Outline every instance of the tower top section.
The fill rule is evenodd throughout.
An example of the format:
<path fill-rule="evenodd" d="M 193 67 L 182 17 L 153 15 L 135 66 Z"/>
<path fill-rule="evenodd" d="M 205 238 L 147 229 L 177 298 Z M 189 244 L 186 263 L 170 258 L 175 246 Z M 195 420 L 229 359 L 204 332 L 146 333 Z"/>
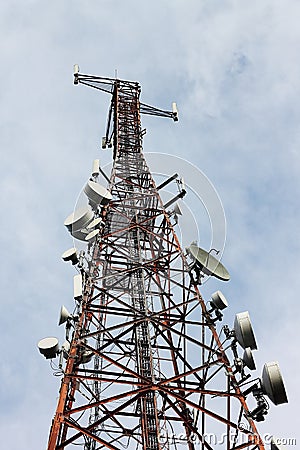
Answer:
<path fill-rule="evenodd" d="M 113 96 L 117 88 L 121 94 L 132 98 L 140 95 L 141 87 L 139 83 L 135 81 L 124 80 L 117 78 L 102 77 L 98 76 L 84 74 L 80 73 L 78 64 L 74 64 L 74 84 L 76 85 L 81 84 L 109 93 Z M 178 121 L 178 112 L 176 103 L 174 101 L 172 104 L 171 110 L 165 110 L 154 107 L 141 102 L 140 103 L 140 112 L 143 114 L 172 118 L 174 121 Z"/>
<path fill-rule="evenodd" d="M 102 139 L 102 148 L 114 148 L 113 157 L 115 159 L 123 152 L 125 147 L 127 153 L 140 152 L 142 148 L 142 138 L 145 132 L 141 128 L 140 114 L 144 114 L 170 118 L 178 122 L 178 112 L 176 103 L 172 102 L 172 110 L 163 110 L 140 102 L 140 98 L 141 88 L 138 82 L 123 80 L 116 78 L 101 77 L 97 76 L 82 74 L 80 73 L 78 64 L 74 64 L 74 85 L 82 84 L 108 93 L 112 95 L 105 135 Z M 133 134 L 128 130 L 134 130 Z"/>

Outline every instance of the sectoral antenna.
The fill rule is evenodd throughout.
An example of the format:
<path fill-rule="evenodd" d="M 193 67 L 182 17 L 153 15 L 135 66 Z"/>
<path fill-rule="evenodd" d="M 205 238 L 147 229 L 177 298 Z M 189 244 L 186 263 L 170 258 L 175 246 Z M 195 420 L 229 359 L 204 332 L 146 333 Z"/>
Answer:
<path fill-rule="evenodd" d="M 90 181 L 95 181 L 96 183 L 98 179 L 100 174 L 103 176 L 108 183 L 110 181 L 106 174 L 101 167 L 99 159 L 95 159 L 93 162 L 92 167 L 92 171 L 91 176 L 92 174 L 92 180 Z"/>

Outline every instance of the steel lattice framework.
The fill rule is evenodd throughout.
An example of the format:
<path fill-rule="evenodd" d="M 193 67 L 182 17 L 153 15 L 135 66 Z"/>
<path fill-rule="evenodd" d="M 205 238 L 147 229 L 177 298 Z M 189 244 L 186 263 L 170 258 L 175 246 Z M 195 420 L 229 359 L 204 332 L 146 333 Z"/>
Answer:
<path fill-rule="evenodd" d="M 107 206 L 95 210 L 95 217 L 102 217 L 103 225 L 95 241 L 89 244 L 79 269 L 82 277 L 83 295 L 76 299 L 76 313 L 67 360 L 65 365 L 57 408 L 50 432 L 48 450 L 56 450 L 80 447 L 86 450 L 108 449 L 155 450 L 187 448 L 191 450 L 221 448 L 228 449 L 265 449 L 257 431 L 216 328 L 198 288 L 198 284 L 185 256 L 143 155 L 140 112 L 172 117 L 171 112 L 156 109 L 140 103 L 140 87 L 137 83 L 78 74 L 75 78 L 75 84 L 81 83 L 111 93 L 111 104 L 107 123 L 106 143 L 112 142 L 114 163 L 108 187 L 113 199 Z M 214 436 L 226 438 L 217 444 Z"/>

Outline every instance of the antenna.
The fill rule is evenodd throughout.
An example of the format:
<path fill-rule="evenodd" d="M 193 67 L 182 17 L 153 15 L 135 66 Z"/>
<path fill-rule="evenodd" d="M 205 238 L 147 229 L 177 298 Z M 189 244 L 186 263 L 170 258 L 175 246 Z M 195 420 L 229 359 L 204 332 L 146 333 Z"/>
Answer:
<path fill-rule="evenodd" d="M 91 181 L 88 181 L 84 189 L 84 192 L 90 201 L 92 205 L 100 205 L 104 206 L 108 204 L 112 199 L 112 196 L 109 191 L 99 184 L 95 182 Z"/>
<path fill-rule="evenodd" d="M 59 346 L 58 339 L 54 337 L 48 337 L 41 339 L 38 343 L 38 348 L 41 354 L 47 359 L 52 359 L 56 357 L 59 349 Z"/>
<path fill-rule="evenodd" d="M 285 389 L 278 362 L 269 362 L 264 365 L 262 376 L 262 384 L 264 393 L 266 393 L 272 402 L 276 405 L 282 404 L 288 402 L 287 395 Z"/>
<path fill-rule="evenodd" d="M 82 298 L 83 292 L 82 281 L 83 283 L 82 275 L 80 274 L 76 275 L 75 275 L 73 279 L 73 284 L 74 292 L 73 296 L 75 300 L 81 300 Z"/>
<path fill-rule="evenodd" d="M 93 229 L 97 229 L 101 227 L 101 224 L 103 224 L 103 220 L 99 217 L 95 219 L 86 226 L 86 230 L 90 230 L 89 231 Z"/>
<path fill-rule="evenodd" d="M 93 162 L 92 171 L 92 176 L 94 177 L 98 177 L 100 173 L 100 161 L 99 159 L 95 159 Z"/>
<path fill-rule="evenodd" d="M 228 307 L 228 303 L 224 295 L 221 291 L 220 292 L 219 290 L 214 293 L 213 293 L 211 297 L 212 299 L 211 303 L 215 309 L 223 310 L 224 309 Z"/>
<path fill-rule="evenodd" d="M 189 256 L 193 259 L 195 263 L 205 275 L 211 275 L 223 281 L 229 281 L 230 277 L 229 273 L 222 263 L 209 253 L 203 249 L 198 247 L 196 244 L 193 243 L 186 249 Z"/>
<path fill-rule="evenodd" d="M 79 261 L 77 252 L 76 248 L 73 247 L 65 251 L 62 255 L 62 259 L 67 262 L 69 261 L 73 264 L 71 265 L 76 265 Z"/>
<path fill-rule="evenodd" d="M 90 242 L 90 243 L 95 241 L 98 235 L 100 230 L 98 229 L 96 229 L 92 231 L 85 237 L 85 240 Z"/>
<path fill-rule="evenodd" d="M 256 370 L 256 366 L 252 351 L 250 347 L 246 347 L 244 351 L 243 357 L 242 360 L 249 370 Z"/>
<path fill-rule="evenodd" d="M 182 211 L 180 207 L 178 202 L 176 202 L 174 208 L 173 212 L 177 215 L 182 215 Z"/>
<path fill-rule="evenodd" d="M 173 119 L 174 121 L 178 121 L 178 114 L 177 105 L 174 101 L 172 104 L 172 109 Z"/>
<path fill-rule="evenodd" d="M 73 212 L 65 219 L 64 224 L 70 233 L 75 237 L 76 237 L 76 233 L 79 237 L 84 228 L 93 220 L 94 215 L 93 211 L 89 208 L 84 207 Z"/>
<path fill-rule="evenodd" d="M 234 329 L 236 338 L 239 344 L 245 349 L 248 347 L 252 350 L 256 350 L 257 346 L 253 329 L 251 323 L 249 313 L 250 312 L 247 311 L 236 314 L 234 325 Z"/>
<path fill-rule="evenodd" d="M 68 319 L 72 317 L 68 310 L 67 309 L 63 304 L 60 311 L 59 321 L 58 324 L 59 326 L 66 322 Z"/>
<path fill-rule="evenodd" d="M 80 68 L 79 70 L 79 66 L 80 65 L 76 64 L 74 66 L 74 85 L 77 85 L 79 83 L 78 78 L 79 72 Z"/>

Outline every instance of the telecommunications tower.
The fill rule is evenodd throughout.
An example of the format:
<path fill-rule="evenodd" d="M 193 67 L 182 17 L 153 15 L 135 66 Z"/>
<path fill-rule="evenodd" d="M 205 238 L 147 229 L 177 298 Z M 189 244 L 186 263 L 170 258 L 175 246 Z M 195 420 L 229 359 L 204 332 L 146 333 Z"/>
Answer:
<path fill-rule="evenodd" d="M 84 188 L 87 207 L 75 210 L 64 222 L 74 239 L 85 243 L 84 250 L 68 249 L 61 258 L 72 263 L 77 272 L 74 278 L 74 310 L 72 314 L 63 305 L 58 325 L 65 324 L 67 337 L 61 347 L 55 337 L 43 338 L 38 344 L 40 352 L 48 359 L 58 358 L 58 365 L 62 378 L 58 402 L 49 435 L 48 450 L 77 449 L 90 450 L 109 449 L 113 450 L 248 449 L 267 449 L 257 430 L 255 422 L 264 420 L 269 407 L 267 398 L 277 405 L 288 401 L 277 361 L 265 363 L 261 377 L 251 381 L 249 371 L 256 369 L 252 352 L 257 346 L 248 311 L 237 313 L 233 326 L 218 325 L 227 302 L 221 291 L 215 291 L 206 302 L 199 290 L 203 277 L 210 275 L 227 282 L 230 277 L 226 269 L 211 252 L 200 249 L 194 241 L 187 249 L 182 249 L 175 231 L 180 209 L 177 201 L 186 194 L 185 183 L 176 173 L 157 186 L 144 159 L 142 144 L 144 131 L 141 126 L 141 113 L 178 119 L 176 103 L 169 112 L 140 102 L 140 85 L 136 82 L 79 74 L 79 67 L 75 65 L 74 84 L 83 84 L 110 94 L 111 99 L 105 136 L 102 140 L 102 148 L 112 148 L 113 165 L 110 177 L 105 174 L 98 160 L 94 160 L 92 173 Z M 178 193 L 164 205 L 159 191 L 172 182 L 177 183 Z M 239 356 L 240 347 L 245 353 Z M 279 448 L 273 441 L 272 448 Z"/>

